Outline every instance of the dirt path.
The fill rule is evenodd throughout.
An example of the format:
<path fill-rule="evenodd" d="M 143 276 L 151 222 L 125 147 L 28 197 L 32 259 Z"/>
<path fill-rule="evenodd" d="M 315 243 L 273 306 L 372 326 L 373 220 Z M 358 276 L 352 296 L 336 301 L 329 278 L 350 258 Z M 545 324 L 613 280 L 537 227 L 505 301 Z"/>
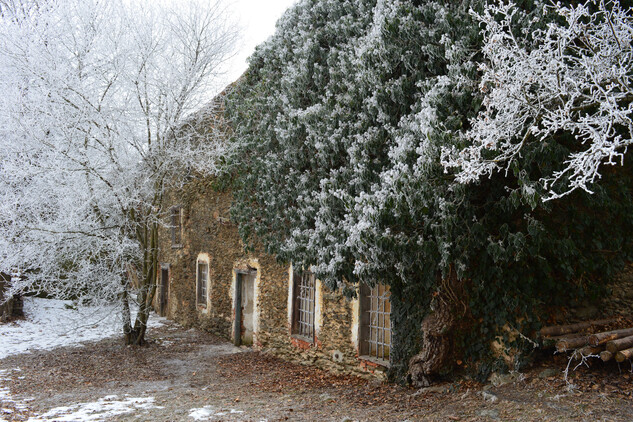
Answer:
<path fill-rule="evenodd" d="M 316 369 L 288 363 L 260 353 L 238 348 L 209 334 L 193 330 L 186 331 L 170 323 L 150 332 L 151 345 L 141 349 L 125 347 L 113 339 L 76 348 L 67 348 L 10 357 L 0 361 L 0 402 L 7 388 L 16 404 L 5 400 L 0 407 L 0 418 L 8 421 L 43 420 L 189 421 L 200 420 L 225 421 L 384 421 L 429 420 L 433 421 L 538 420 L 584 420 L 633 421 L 633 392 L 630 373 L 619 374 L 612 366 L 577 373 L 577 388 L 570 390 L 560 374 L 536 368 L 497 387 L 464 381 L 441 385 L 438 392 L 421 392 L 352 377 L 334 376 Z"/>

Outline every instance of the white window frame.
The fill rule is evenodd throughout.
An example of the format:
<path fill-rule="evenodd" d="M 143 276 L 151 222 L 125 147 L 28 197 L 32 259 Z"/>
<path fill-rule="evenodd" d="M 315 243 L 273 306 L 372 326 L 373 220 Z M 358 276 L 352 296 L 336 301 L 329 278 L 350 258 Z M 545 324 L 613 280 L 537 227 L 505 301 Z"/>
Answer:
<path fill-rule="evenodd" d="M 195 271 L 196 273 L 196 305 L 199 307 L 207 308 L 209 300 L 210 286 L 210 262 L 209 257 L 206 253 L 202 253 L 197 256 Z M 201 265 L 206 266 L 206 275 L 205 280 L 200 280 L 201 274 Z M 201 289 L 202 285 L 204 288 L 201 293 Z"/>

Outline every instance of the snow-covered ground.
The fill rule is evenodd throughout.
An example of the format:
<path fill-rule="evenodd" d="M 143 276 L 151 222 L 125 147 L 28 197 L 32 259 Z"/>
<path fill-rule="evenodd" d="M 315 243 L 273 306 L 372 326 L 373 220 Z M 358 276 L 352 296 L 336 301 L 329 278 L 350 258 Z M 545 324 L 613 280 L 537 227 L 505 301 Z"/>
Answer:
<path fill-rule="evenodd" d="M 48 350 L 68 346 L 80 347 L 82 342 L 95 341 L 114 336 L 120 336 L 122 332 L 120 315 L 115 306 L 103 307 L 85 307 L 74 309 L 71 301 L 26 297 L 24 301 L 25 319 L 0 325 L 0 359 L 16 354 L 27 353 L 33 350 Z M 140 398 L 108 396 L 94 402 L 74 404 L 55 408 L 46 413 L 30 419 L 28 421 L 103 421 L 111 419 L 113 416 L 156 408 L 153 397 L 144 397 Z M 0 386 L 0 404 L 11 403 L 13 408 L 19 409 L 27 406 L 23 403 L 19 403 L 12 399 L 8 388 Z M 161 326 L 164 319 L 152 314 L 149 321 L 149 327 Z M 14 410 L 0 406 L 0 422 L 4 421 L 3 417 L 8 415 Z M 9 371 L 4 368 L 0 373 L 0 382 Z M 19 371 L 19 367 L 12 370 Z"/>
<path fill-rule="evenodd" d="M 2 381 L 7 381 L 9 378 L 5 378 L 10 372 L 15 371 L 19 372 L 21 370 L 19 368 L 15 368 L 12 370 L 4 369 L 0 369 L 0 422 L 5 422 L 7 420 L 3 418 L 11 416 L 16 410 L 26 409 L 26 404 L 16 401 L 11 397 L 9 388 L 2 385 Z"/>
<path fill-rule="evenodd" d="M 103 307 L 84 307 L 73 310 L 71 301 L 25 297 L 24 302 L 25 319 L 10 323 L 0 325 L 0 360 L 10 355 L 23 353 L 38 349 L 49 350 L 59 347 L 72 346 L 80 346 L 82 342 L 95 341 L 114 336 L 122 336 L 121 317 L 115 306 Z M 160 326 L 163 319 L 152 314 L 149 320 L 149 327 Z"/>
<path fill-rule="evenodd" d="M 55 421 L 106 421 L 118 415 L 136 412 L 161 407 L 154 405 L 154 397 L 137 398 L 127 397 L 120 399 L 115 395 L 110 395 L 93 402 L 76 404 L 67 406 L 63 406 L 52 409 L 44 414 L 29 419 L 28 422 Z"/>

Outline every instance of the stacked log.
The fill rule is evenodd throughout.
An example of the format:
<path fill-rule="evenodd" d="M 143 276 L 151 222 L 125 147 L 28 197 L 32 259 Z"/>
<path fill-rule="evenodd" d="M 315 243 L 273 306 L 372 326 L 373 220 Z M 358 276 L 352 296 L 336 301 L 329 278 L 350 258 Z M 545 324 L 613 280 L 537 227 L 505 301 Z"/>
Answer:
<path fill-rule="evenodd" d="M 588 356 L 599 356 L 604 363 L 614 358 L 617 362 L 633 359 L 633 321 L 629 319 L 617 318 L 612 318 L 565 325 L 544 327 L 540 332 L 543 348 L 555 347 L 558 352 L 573 352 L 573 356 L 580 358 Z"/>
<path fill-rule="evenodd" d="M 612 319 L 607 319 L 592 321 L 583 322 L 572 324 L 567 325 L 553 326 L 543 327 L 540 332 L 541 336 L 546 337 L 554 336 L 558 336 L 566 334 L 571 334 L 580 332 L 586 329 L 609 325 L 614 323 L 619 320 L 616 318 L 610 318 Z"/>

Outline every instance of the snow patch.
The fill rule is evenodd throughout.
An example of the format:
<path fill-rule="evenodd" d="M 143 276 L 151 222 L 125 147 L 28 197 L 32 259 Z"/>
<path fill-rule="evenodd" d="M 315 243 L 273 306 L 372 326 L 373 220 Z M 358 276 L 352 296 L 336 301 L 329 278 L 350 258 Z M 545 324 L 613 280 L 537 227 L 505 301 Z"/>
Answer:
<path fill-rule="evenodd" d="M 213 408 L 210 406 L 205 406 L 202 408 L 195 408 L 190 410 L 189 417 L 194 419 L 195 420 L 207 420 L 212 416 L 215 414 Z"/>
<path fill-rule="evenodd" d="M 4 386 L 0 386 L 0 404 L 4 406 L 4 405 L 11 404 L 13 408 L 20 410 L 24 410 L 27 406 L 23 403 L 15 401 L 10 394 L 10 389 Z M 22 370 L 19 368 L 15 368 L 11 369 L 0 369 L 0 381 L 9 381 L 12 379 L 6 377 L 10 371 L 17 372 Z M 12 411 L 14 410 L 2 407 L 1 412 L 8 413 L 14 412 Z"/>
<path fill-rule="evenodd" d="M 228 414 L 240 414 L 245 412 L 239 410 L 233 409 L 228 410 L 230 411 L 222 411 L 216 412 L 212 406 L 205 406 L 201 408 L 196 408 L 190 409 L 189 417 L 195 420 L 204 421 L 208 420 L 214 416 L 225 416 Z"/>
<path fill-rule="evenodd" d="M 55 421 L 104 421 L 109 420 L 113 417 L 124 414 L 132 413 L 139 410 L 158 409 L 163 408 L 160 406 L 155 406 L 153 397 L 139 398 L 126 398 L 122 400 L 116 400 L 117 395 L 110 395 L 102 398 L 94 402 L 89 402 L 54 408 L 43 414 L 29 419 L 28 422 Z"/>

